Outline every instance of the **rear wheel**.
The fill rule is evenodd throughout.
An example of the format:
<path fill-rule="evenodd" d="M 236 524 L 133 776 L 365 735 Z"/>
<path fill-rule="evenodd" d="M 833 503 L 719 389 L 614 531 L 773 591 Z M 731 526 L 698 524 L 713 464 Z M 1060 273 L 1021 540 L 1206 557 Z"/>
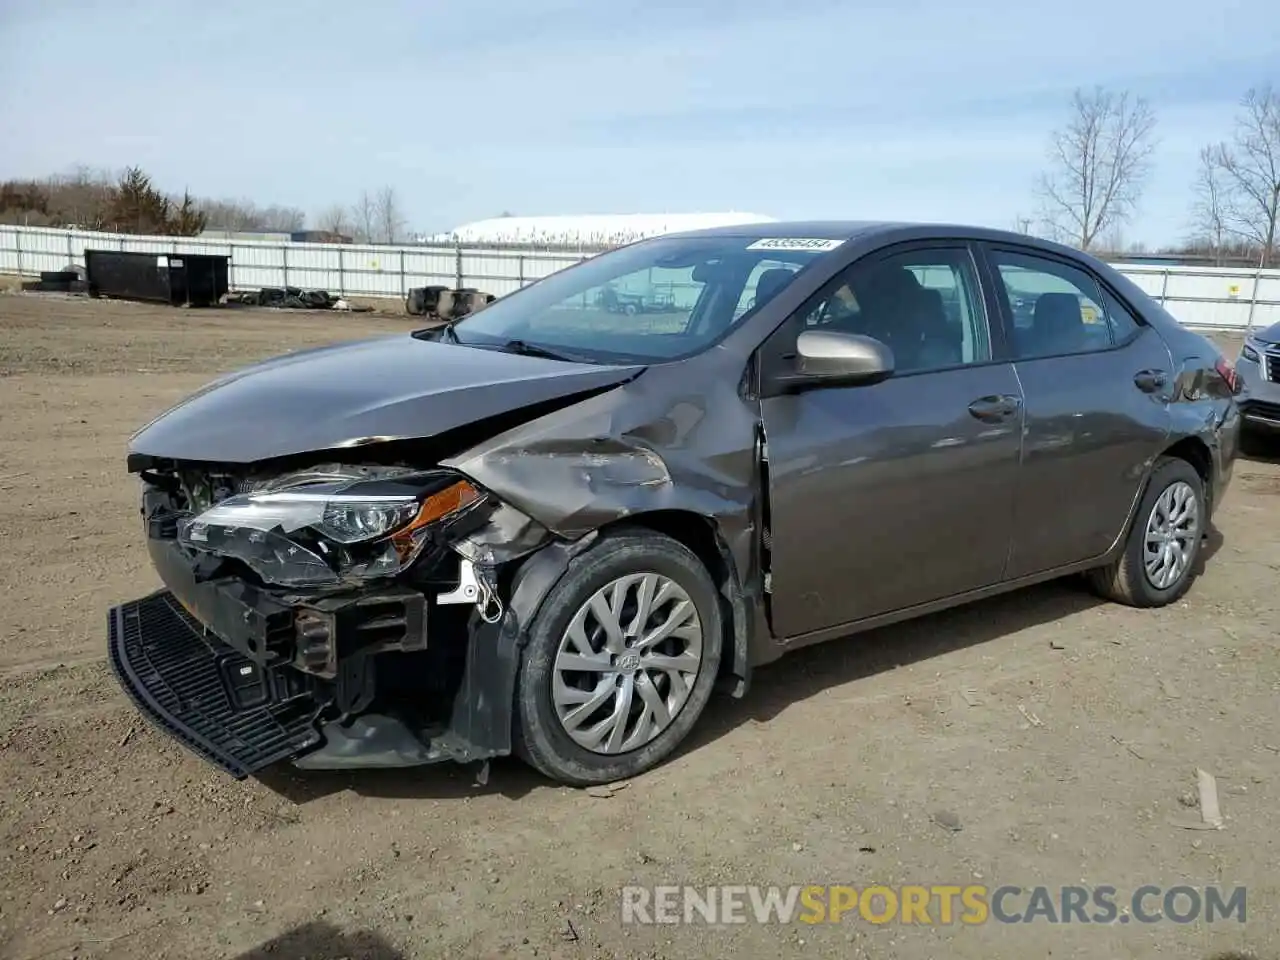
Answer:
<path fill-rule="evenodd" d="M 1099 594 L 1114 601 L 1137 607 L 1156 607 L 1168 604 L 1183 596 L 1196 576 L 1195 568 L 1207 520 L 1203 479 L 1187 461 L 1173 458 L 1163 458 L 1157 462 L 1127 538 L 1123 554 L 1116 562 L 1090 572 L 1090 583 Z"/>
<path fill-rule="evenodd" d="M 722 620 L 719 595 L 707 569 L 687 547 L 657 532 L 640 530 L 607 536 L 575 560 L 546 598 L 532 624 L 522 658 L 516 694 L 516 745 L 519 755 L 549 777 L 573 785 L 599 784 L 634 776 L 660 763 L 679 745 L 702 713 L 715 683 L 721 657 Z"/>

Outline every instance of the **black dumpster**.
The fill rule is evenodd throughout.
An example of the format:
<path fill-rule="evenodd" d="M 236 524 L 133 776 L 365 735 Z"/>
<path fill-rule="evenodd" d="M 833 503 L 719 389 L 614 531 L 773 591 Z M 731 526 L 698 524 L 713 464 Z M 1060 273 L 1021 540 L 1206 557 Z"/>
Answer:
<path fill-rule="evenodd" d="M 91 296 L 165 303 L 172 305 L 199 306 L 216 305 L 228 289 L 229 257 L 203 254 L 171 253 L 143 253 L 100 250 L 85 250 L 86 278 Z"/>

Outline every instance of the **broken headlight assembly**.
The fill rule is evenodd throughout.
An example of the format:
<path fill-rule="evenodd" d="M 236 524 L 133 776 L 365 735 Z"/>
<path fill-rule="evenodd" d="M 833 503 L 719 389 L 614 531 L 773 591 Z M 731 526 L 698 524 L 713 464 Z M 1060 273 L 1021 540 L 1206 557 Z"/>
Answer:
<path fill-rule="evenodd" d="M 178 521 L 177 537 L 181 546 L 241 561 L 267 583 L 296 587 L 320 587 L 349 581 L 397 575 L 414 563 L 436 525 L 460 515 L 484 500 L 482 493 L 468 481 L 450 472 L 397 470 L 384 473 L 362 471 L 356 475 L 307 474 L 281 478 L 227 498 L 193 516 Z"/>

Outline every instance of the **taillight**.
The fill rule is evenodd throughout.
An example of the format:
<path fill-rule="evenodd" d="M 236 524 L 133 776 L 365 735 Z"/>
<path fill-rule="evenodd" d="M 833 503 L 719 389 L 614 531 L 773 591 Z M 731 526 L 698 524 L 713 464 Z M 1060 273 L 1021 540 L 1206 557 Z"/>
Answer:
<path fill-rule="evenodd" d="M 1226 358 L 1220 355 L 1215 364 L 1215 368 L 1218 373 L 1224 380 L 1233 394 L 1238 394 L 1240 387 L 1239 379 L 1233 364 Z"/>

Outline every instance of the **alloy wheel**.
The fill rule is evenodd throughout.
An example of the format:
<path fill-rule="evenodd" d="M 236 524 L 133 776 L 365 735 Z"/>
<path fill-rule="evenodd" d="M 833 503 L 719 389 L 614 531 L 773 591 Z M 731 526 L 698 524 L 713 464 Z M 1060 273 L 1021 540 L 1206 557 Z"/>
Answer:
<path fill-rule="evenodd" d="M 703 632 L 697 609 L 687 592 L 672 579 L 650 571 L 618 577 L 594 592 L 577 610 L 558 646 L 552 677 L 552 697 L 560 725 L 573 741 L 590 751 L 603 754 L 621 754 L 647 744 L 669 727 L 686 703 L 702 664 Z"/>
<path fill-rule="evenodd" d="M 1143 556 L 1145 573 L 1149 581 L 1156 589 L 1165 590 L 1177 583 L 1186 572 L 1191 561 L 1200 532 L 1200 514 L 1198 498 L 1190 484 L 1180 480 L 1167 487 L 1157 499 L 1150 512 L 1145 531 Z"/>

